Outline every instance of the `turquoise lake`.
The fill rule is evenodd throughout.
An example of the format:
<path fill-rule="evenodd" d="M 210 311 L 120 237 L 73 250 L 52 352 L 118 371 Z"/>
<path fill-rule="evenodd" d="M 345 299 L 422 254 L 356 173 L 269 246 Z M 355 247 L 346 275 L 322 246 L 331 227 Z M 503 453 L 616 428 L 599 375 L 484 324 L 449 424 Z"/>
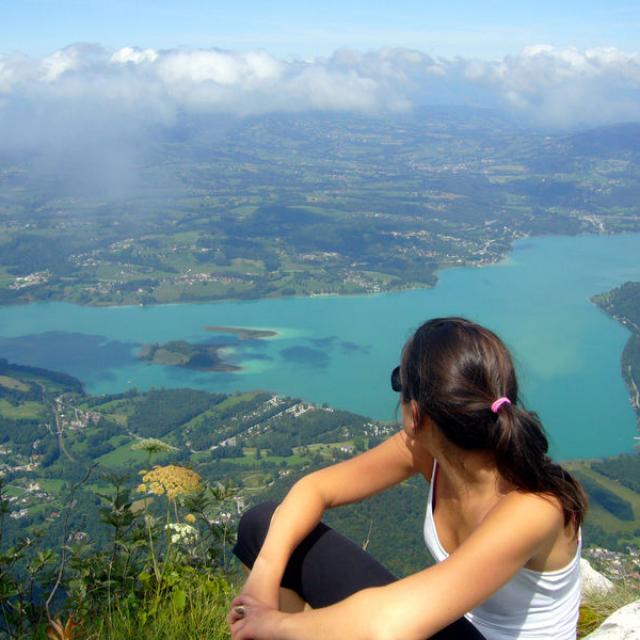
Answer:
<path fill-rule="evenodd" d="M 188 386 L 216 391 L 264 389 L 350 410 L 384 420 L 395 420 L 397 396 L 390 390 L 389 373 L 397 363 L 401 347 L 413 329 L 430 316 L 462 315 L 493 328 L 510 346 L 517 362 L 525 404 L 540 414 L 550 436 L 553 454 L 562 459 L 605 456 L 633 450 L 637 433 L 635 419 L 620 371 L 620 357 L 629 332 L 588 301 L 590 297 L 631 280 L 640 280 L 640 234 L 612 236 L 549 237 L 520 240 L 503 263 L 480 268 L 458 268 L 443 270 L 436 288 L 366 296 L 293 298 L 254 301 L 133 307 L 92 308 L 59 303 L 44 303 L 0 308 L 0 356 L 13 361 L 67 372 L 80 378 L 90 393 L 118 392 L 131 388 Z M 244 367 L 238 373 L 202 372 L 146 364 L 135 358 L 141 344 L 179 340 L 225 344 L 225 358 Z M 212 325 L 273 329 L 279 333 L 275 338 L 242 341 L 233 336 L 204 331 Z"/>

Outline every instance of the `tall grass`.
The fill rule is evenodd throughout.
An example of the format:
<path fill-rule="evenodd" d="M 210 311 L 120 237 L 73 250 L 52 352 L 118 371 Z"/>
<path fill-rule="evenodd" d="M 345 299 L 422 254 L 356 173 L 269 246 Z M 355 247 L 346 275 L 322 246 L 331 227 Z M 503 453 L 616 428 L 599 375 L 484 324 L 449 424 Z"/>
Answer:
<path fill-rule="evenodd" d="M 186 598 L 177 602 L 169 593 L 162 601 L 141 603 L 122 601 L 115 606 L 110 614 L 106 612 L 103 616 L 95 620 L 84 622 L 76 640 L 228 640 L 230 636 L 226 619 L 230 601 L 235 590 L 226 577 L 204 574 L 191 582 L 185 590 Z M 148 615 L 151 610 L 154 614 Z"/>
<path fill-rule="evenodd" d="M 607 593 L 600 592 L 591 594 L 582 604 L 580 608 L 580 616 L 578 624 L 578 638 L 584 638 L 599 627 L 604 621 L 608 617 L 624 606 L 640 598 L 640 589 L 637 583 L 629 581 L 623 581 L 615 584 L 614 589 Z"/>

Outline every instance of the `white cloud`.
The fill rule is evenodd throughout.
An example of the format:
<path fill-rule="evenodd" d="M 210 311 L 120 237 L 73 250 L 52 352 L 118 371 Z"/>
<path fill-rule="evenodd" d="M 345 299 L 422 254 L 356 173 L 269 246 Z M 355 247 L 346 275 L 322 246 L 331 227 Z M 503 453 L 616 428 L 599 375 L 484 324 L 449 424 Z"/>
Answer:
<path fill-rule="evenodd" d="M 512 106 L 540 122 L 562 126 L 608 123 L 619 121 L 640 119 L 640 54 L 623 52 L 613 48 L 592 49 L 581 51 L 574 48 L 556 48 L 549 45 L 537 45 L 525 48 L 520 55 L 507 57 L 499 62 L 470 65 L 471 74 L 469 78 L 475 83 L 489 85 Z"/>
<path fill-rule="evenodd" d="M 157 59 L 159 54 L 154 49 L 137 49 L 130 47 L 125 47 L 114 52 L 109 61 L 112 63 L 128 64 L 126 63 L 139 64 L 147 62 L 154 63 Z"/>
<path fill-rule="evenodd" d="M 283 61 L 264 51 L 232 52 L 214 49 L 190 50 L 158 50 L 127 47 L 112 52 L 96 45 L 77 44 L 38 60 L 19 55 L 0 55 L 0 143 L 15 132 L 15 126 L 33 127 L 27 116 L 37 112 L 39 121 L 71 120 L 69 113 L 82 121 L 94 118 L 115 118 L 148 124 L 170 122 L 175 112 L 188 110 L 245 115 L 275 111 L 317 110 L 354 111 L 403 111 L 422 104 L 464 103 L 479 106 L 501 106 L 548 125 L 580 125 L 640 119 L 640 55 L 609 48 L 582 50 L 540 44 L 527 47 L 520 54 L 492 61 L 457 58 L 435 58 L 419 51 L 390 48 L 367 52 L 340 50 L 325 59 Z M 17 117 L 17 104 L 26 115 L 21 119 Z"/>
<path fill-rule="evenodd" d="M 58 51 L 43 59 L 41 64 L 42 72 L 41 79 L 47 82 L 53 82 L 66 72 L 77 69 L 81 65 L 81 60 L 77 49 L 69 48 L 64 50 Z"/>
<path fill-rule="evenodd" d="M 159 57 L 155 68 L 159 78 L 169 86 L 182 83 L 197 84 L 209 82 L 223 86 L 242 86 L 249 88 L 261 82 L 277 79 L 282 74 L 283 64 L 264 52 L 253 52 L 238 54 L 210 50 L 208 51 L 178 52 L 169 52 Z"/>

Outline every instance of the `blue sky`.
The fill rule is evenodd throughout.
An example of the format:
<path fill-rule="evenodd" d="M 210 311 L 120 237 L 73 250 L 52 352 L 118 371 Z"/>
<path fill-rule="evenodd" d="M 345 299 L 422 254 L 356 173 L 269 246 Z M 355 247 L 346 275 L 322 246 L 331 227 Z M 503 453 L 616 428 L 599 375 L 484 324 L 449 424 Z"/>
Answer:
<path fill-rule="evenodd" d="M 640 31 L 640 2 L 636 0 L 524 1 L 514 0 L 396 0 L 325 0 L 317 3 L 281 0 L 239 0 L 235 2 L 208 0 L 0 0 L 0 53 L 22 52 L 37 58 L 76 42 L 91 42 L 115 49 L 126 46 L 161 48 L 219 48 L 231 50 L 264 49 L 283 59 L 325 56 L 340 48 L 364 50 L 392 47 L 417 49 L 435 56 L 495 58 L 518 52 L 527 45 L 545 43 L 560 47 L 574 46 L 579 49 L 595 47 L 615 47 L 624 51 L 637 51 Z"/>
<path fill-rule="evenodd" d="M 404 113 L 429 104 L 454 104 L 502 109 L 516 117 L 551 127 L 574 128 L 640 120 L 640 0 L 538 0 L 534 2 L 514 0 L 328 0 L 312 3 L 301 0 L 207 0 L 0 0 L 0 148 L 47 144 L 55 149 L 72 134 L 82 140 L 88 131 L 99 130 L 110 136 L 130 136 L 152 124 L 167 126 L 183 113 L 229 114 L 240 117 L 271 112 L 315 111 Z"/>

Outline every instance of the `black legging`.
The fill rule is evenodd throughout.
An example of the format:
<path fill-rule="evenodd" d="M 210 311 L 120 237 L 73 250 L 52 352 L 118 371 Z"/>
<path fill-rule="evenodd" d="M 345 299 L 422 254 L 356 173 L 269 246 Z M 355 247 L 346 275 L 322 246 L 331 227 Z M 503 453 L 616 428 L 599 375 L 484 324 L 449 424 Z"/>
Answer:
<path fill-rule="evenodd" d="M 294 591 L 313 608 L 325 607 L 340 601 L 365 588 L 383 586 L 397 580 L 388 570 L 358 546 L 323 523 L 319 523 L 294 551 L 287 565 L 281 585 Z M 277 503 L 270 502 L 261 504 L 247 511 L 239 522 L 238 539 L 233 552 L 243 564 L 251 569 L 264 541 Z M 464 617 L 430 637 L 442 640 L 485 640 L 483 635 Z"/>

